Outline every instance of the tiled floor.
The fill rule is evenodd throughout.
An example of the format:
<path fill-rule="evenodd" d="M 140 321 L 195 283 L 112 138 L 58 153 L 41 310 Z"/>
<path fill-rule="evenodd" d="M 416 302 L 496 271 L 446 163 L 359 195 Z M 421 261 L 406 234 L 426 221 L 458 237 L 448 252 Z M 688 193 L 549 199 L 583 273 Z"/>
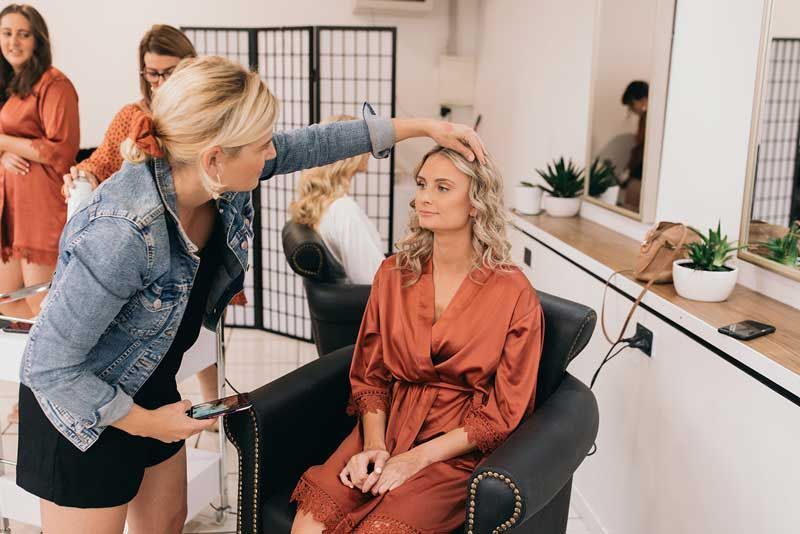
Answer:
<path fill-rule="evenodd" d="M 227 378 L 239 391 L 249 391 L 279 377 L 316 358 L 316 351 L 313 345 L 283 337 L 252 330 L 237 329 L 229 332 L 228 341 Z M 234 533 L 236 522 L 237 463 L 233 446 L 227 448 L 229 472 L 228 483 L 231 508 L 222 524 L 216 524 L 214 511 L 210 505 L 205 512 L 194 518 L 186 526 L 184 533 Z M 12 405 L 16 401 L 17 385 L 0 381 L 0 421 L 5 422 Z M 16 458 L 16 426 L 3 424 L 4 429 L 2 436 L 5 455 Z M 217 451 L 217 434 L 204 433 L 186 442 L 191 446 Z M 571 507 L 568 525 L 567 534 L 591 534 L 580 517 Z M 198 384 L 193 377 L 179 385 L 184 397 L 196 402 L 200 400 Z M 12 534 L 38 534 L 40 529 L 27 525 L 12 523 Z"/>

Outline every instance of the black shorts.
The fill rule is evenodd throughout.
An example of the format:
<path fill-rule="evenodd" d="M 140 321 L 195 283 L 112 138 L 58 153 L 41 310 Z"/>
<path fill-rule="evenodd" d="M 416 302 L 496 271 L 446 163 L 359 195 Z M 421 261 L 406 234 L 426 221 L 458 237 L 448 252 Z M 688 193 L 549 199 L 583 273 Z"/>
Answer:
<path fill-rule="evenodd" d="M 46 417 L 30 389 L 21 384 L 19 398 L 20 420 L 19 434 L 20 442 L 17 471 L 17 484 L 30 493 L 61 506 L 81 508 L 99 508 L 112 507 L 128 503 L 136 496 L 142 481 L 145 469 L 158 464 L 170 458 L 180 451 L 184 442 L 165 443 L 155 439 L 133 436 L 114 427 L 108 427 L 101 434 L 98 440 L 84 453 L 60 434 Z M 162 405 L 181 400 L 176 387 L 173 392 L 165 392 Z"/>

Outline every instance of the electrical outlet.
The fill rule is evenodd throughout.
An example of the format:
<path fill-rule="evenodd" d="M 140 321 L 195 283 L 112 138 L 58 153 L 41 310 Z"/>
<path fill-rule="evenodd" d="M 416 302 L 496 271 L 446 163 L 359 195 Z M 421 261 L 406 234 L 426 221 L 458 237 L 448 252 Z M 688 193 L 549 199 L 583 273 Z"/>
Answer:
<path fill-rule="evenodd" d="M 640 350 L 647 356 L 652 357 L 653 332 L 640 323 L 637 323 L 635 336 L 636 341 L 632 342 L 630 346 Z"/>

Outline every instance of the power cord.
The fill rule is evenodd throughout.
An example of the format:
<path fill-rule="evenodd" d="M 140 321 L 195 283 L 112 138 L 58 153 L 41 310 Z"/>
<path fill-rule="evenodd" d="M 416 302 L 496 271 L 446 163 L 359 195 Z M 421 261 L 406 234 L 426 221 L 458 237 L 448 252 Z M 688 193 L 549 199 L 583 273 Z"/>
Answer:
<path fill-rule="evenodd" d="M 621 339 L 612 344 L 601 363 L 596 370 L 590 382 L 590 391 L 594 386 L 600 373 L 604 366 L 627 348 L 634 348 L 642 350 L 649 353 L 651 349 L 652 338 L 644 335 L 637 334 L 628 338 Z M 596 441 L 590 450 L 587 454 L 587 457 L 596 454 L 598 449 Z M 618 345 L 622 345 L 619 349 L 615 350 Z"/>

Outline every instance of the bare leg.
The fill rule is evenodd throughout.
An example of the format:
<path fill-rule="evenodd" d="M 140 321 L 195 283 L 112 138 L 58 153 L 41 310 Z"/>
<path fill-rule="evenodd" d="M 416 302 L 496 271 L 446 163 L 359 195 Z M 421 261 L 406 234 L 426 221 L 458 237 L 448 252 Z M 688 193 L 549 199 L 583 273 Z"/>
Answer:
<path fill-rule="evenodd" d="M 42 531 L 47 533 L 70 534 L 85 534 L 90 532 L 100 534 L 119 534 L 123 533 L 127 508 L 127 504 L 109 508 L 87 509 L 67 507 L 63 507 L 48 501 L 40 499 L 40 509 L 42 524 Z"/>
<path fill-rule="evenodd" d="M 12 258 L 7 262 L 0 262 L 0 293 L 10 292 L 24 287 L 24 281 L 21 260 L 17 258 Z M 14 302 L 0 306 L 0 313 L 16 317 L 25 318 L 31 318 L 34 314 L 25 300 Z"/>
<path fill-rule="evenodd" d="M 35 285 L 50 281 L 53 277 L 55 269 L 55 265 L 51 265 L 30 263 L 23 259 L 21 263 L 24 285 L 26 287 Z M 42 302 L 47 294 L 46 292 L 41 292 L 27 298 L 26 301 L 32 312 L 32 317 L 39 314 Z"/>
<path fill-rule="evenodd" d="M 292 525 L 291 534 L 321 534 L 325 528 L 323 524 L 314 519 L 311 513 L 300 511 L 298 511 L 295 517 Z"/>
<path fill-rule="evenodd" d="M 187 477 L 186 450 L 184 446 L 179 453 L 161 463 L 146 469 L 143 481 L 135 498 L 129 503 L 128 520 L 130 534 L 181 534 L 187 515 Z"/>

